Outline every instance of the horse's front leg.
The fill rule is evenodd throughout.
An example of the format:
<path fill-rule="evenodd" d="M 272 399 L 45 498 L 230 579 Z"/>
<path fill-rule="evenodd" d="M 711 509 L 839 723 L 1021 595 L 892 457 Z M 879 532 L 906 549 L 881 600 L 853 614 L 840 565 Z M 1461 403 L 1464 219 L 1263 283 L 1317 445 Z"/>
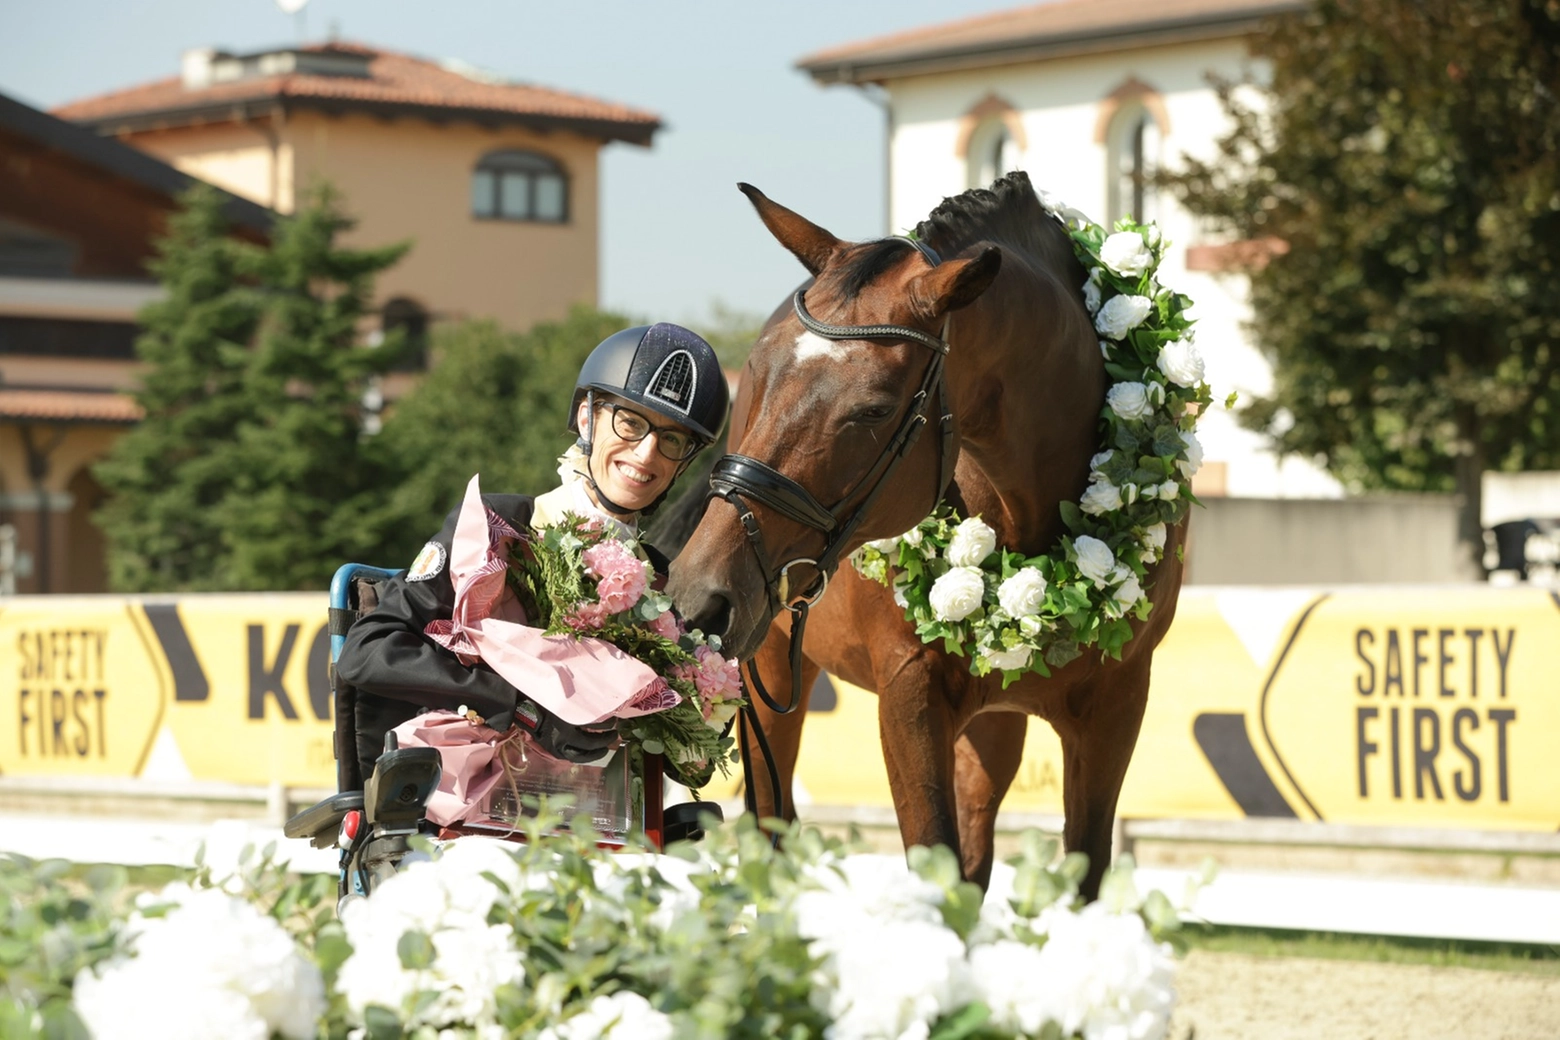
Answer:
<path fill-rule="evenodd" d="M 1150 653 L 1146 652 L 1101 672 L 1098 677 L 1072 693 L 1080 710 L 1065 726 L 1059 726 L 1063 755 L 1064 847 L 1069 850 L 1087 853 L 1090 866 L 1080 889 L 1086 899 L 1093 900 L 1110 861 L 1115 814 L 1122 783 L 1136 743 L 1146 703 L 1149 681 Z"/>
<path fill-rule="evenodd" d="M 918 653 L 885 678 L 879 678 L 879 720 L 882 749 L 901 834 L 905 847 L 947 845 L 958 855 L 960 848 L 954 777 L 954 745 L 957 734 L 955 716 L 930 653 Z"/>
<path fill-rule="evenodd" d="M 747 696 L 756 710 L 778 774 L 783 805 L 783 819 L 796 820 L 796 809 L 792 794 L 793 781 L 805 718 L 813 685 L 819 673 L 819 666 L 803 656 L 800 695 L 794 710 L 784 714 L 775 712 L 764 703 L 748 681 Z M 771 627 L 766 640 L 748 667 L 757 670 L 761 681 L 772 699 L 782 707 L 789 706 L 793 691 L 793 678 L 789 659 L 790 639 L 788 630 L 777 623 Z M 750 730 L 745 734 L 754 802 L 761 818 L 776 816 L 776 800 L 763 747 Z M 747 718 L 741 717 L 739 724 L 747 727 Z"/>
<path fill-rule="evenodd" d="M 968 723 L 955 744 L 955 781 L 963 876 L 984 888 L 989 884 L 993 861 L 994 835 L 997 813 L 1021 763 L 1027 728 L 1027 715 L 1008 712 L 989 712 L 977 716 Z"/>

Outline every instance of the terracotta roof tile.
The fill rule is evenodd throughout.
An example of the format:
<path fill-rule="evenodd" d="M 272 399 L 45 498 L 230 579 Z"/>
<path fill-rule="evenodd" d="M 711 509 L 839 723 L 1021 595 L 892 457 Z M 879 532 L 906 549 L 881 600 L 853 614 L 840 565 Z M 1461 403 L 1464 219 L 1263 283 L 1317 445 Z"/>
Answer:
<path fill-rule="evenodd" d="M 484 81 L 421 58 L 352 44 L 339 43 L 307 47 L 302 50 L 371 56 L 368 77 L 295 72 L 220 83 L 189 90 L 177 76 L 65 104 L 53 110 L 56 116 L 81 123 L 102 124 L 126 117 L 178 112 L 246 102 L 272 100 L 373 107 L 398 106 L 517 117 L 539 117 L 587 124 L 598 123 L 606 136 L 623 136 L 610 131 L 616 127 L 644 137 L 661 125 L 659 116 L 650 111 L 541 86 Z"/>
<path fill-rule="evenodd" d="M 1145 34 L 1216 26 L 1304 7 L 1304 0 L 1058 0 L 919 28 L 833 47 L 804 56 L 796 65 L 820 78 L 868 81 L 874 68 L 959 57 L 968 65 L 987 63 L 1010 51 L 1041 46 L 1099 44 L 1114 38 L 1140 37 Z"/>
<path fill-rule="evenodd" d="M 77 390 L 47 390 L 7 388 L 0 390 L 0 419 L 17 419 L 132 424 L 143 418 L 143 411 L 130 395 L 109 391 Z"/>

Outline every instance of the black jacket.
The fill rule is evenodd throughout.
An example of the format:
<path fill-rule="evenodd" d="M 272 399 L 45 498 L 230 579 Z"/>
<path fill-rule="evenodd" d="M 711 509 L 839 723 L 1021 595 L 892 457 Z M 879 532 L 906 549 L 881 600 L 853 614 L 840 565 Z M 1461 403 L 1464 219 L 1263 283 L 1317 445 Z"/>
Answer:
<path fill-rule="evenodd" d="M 351 626 L 335 666 L 337 678 L 357 688 L 355 728 L 361 777 L 369 776 L 389 730 L 428 709 L 457 710 L 461 705 L 483 717 L 491 728 L 506 732 L 514 722 L 545 734 L 564 727 L 482 661 L 467 667 L 456 655 L 424 635 L 428 622 L 451 617 L 455 595 L 447 563 L 460 510 L 457 504 L 411 570 L 381 585 L 378 606 Z M 518 531 L 527 532 L 533 511 L 532 497 L 512 494 L 483 494 L 483 502 Z M 668 562 L 659 552 L 644 546 L 657 573 L 664 576 Z"/>

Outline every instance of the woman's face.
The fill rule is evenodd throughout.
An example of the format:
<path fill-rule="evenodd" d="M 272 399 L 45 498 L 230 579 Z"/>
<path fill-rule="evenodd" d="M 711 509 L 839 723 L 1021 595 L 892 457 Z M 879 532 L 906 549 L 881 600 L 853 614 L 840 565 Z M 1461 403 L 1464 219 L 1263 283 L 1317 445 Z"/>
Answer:
<path fill-rule="evenodd" d="M 681 462 L 668 457 L 661 450 L 662 430 L 673 436 L 692 437 L 691 431 L 650 410 L 641 409 L 615 397 L 597 399 L 592 435 L 593 445 L 590 462 L 593 478 L 603 494 L 618 506 L 637 512 L 647 507 L 669 488 L 677 474 Z M 648 425 L 653 429 L 636 441 L 627 439 L 619 433 L 619 429 L 643 428 Z M 585 429 L 589 417 L 587 404 L 582 400 L 577 418 L 580 428 Z M 614 417 L 614 409 L 627 413 L 621 417 Z"/>

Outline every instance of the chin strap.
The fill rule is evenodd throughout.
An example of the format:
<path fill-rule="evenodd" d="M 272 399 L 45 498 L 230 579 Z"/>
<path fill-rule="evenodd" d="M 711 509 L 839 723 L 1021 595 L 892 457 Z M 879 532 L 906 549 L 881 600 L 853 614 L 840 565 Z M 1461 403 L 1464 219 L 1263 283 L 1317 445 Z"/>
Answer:
<path fill-rule="evenodd" d="M 594 477 L 592 470 L 594 442 L 594 392 L 588 390 L 586 396 L 588 415 L 585 430 L 577 442 L 584 453 L 585 469 L 583 476 L 598 502 L 606 511 L 621 516 L 647 517 L 653 514 L 664 502 L 678 479 L 686 472 L 693 460 L 708 445 L 702 445 L 680 463 L 667 487 L 653 502 L 639 510 L 630 509 L 617 503 L 607 496 Z"/>

